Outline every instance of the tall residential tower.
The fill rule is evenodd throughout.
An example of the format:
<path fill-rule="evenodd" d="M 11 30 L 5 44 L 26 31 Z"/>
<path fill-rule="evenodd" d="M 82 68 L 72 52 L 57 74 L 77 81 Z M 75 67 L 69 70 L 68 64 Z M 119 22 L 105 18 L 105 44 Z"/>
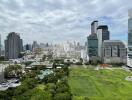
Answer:
<path fill-rule="evenodd" d="M 8 35 L 6 40 L 5 41 L 5 57 L 8 59 L 17 59 L 20 53 L 21 51 L 22 53 L 23 47 L 22 39 L 20 39 L 20 37 L 17 33 L 13 32 L 10 32 L 12 33 L 8 33 L 10 34 Z"/>

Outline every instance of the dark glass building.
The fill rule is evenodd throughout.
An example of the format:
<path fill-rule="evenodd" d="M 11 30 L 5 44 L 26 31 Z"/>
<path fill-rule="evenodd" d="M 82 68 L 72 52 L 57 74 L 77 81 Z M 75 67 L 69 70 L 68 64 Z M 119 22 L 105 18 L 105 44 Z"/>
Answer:
<path fill-rule="evenodd" d="M 87 49 L 88 54 L 90 61 L 93 57 L 97 57 L 98 55 L 98 39 L 96 34 L 92 34 L 88 36 L 87 39 L 87 46 L 88 44 Z"/>

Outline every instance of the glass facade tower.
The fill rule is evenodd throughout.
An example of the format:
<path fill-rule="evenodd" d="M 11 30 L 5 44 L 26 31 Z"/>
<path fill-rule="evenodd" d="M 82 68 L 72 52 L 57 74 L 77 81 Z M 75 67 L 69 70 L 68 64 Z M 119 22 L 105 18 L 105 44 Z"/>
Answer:
<path fill-rule="evenodd" d="M 129 13 L 128 26 L 128 55 L 127 62 L 127 66 L 132 67 L 132 9 L 128 11 L 130 12 L 127 13 Z"/>

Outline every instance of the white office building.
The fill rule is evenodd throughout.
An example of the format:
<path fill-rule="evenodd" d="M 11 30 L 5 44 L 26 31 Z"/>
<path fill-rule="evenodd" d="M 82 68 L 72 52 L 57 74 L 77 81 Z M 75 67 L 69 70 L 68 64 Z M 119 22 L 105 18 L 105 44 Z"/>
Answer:
<path fill-rule="evenodd" d="M 91 24 L 91 34 L 96 34 L 97 33 L 98 21 L 93 21 Z"/>
<path fill-rule="evenodd" d="M 110 35 L 108 30 L 108 26 L 106 25 L 102 25 L 98 26 L 97 30 L 98 44 L 98 55 L 102 61 L 102 45 L 104 40 L 109 40 L 110 39 Z"/>

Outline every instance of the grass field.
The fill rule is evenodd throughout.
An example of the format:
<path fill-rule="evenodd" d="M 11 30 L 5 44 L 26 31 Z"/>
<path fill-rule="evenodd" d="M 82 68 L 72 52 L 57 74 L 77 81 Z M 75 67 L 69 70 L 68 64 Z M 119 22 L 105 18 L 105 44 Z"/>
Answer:
<path fill-rule="evenodd" d="M 124 77 L 132 75 L 132 73 L 124 71 L 125 70 L 120 69 L 106 70 L 107 69 L 99 70 L 97 71 L 90 67 L 86 68 L 81 67 L 77 68 L 76 69 L 75 67 L 70 69 L 70 75 L 68 80 L 71 90 L 71 91 L 73 95 L 73 100 L 132 100 L 132 82 L 126 81 Z"/>

